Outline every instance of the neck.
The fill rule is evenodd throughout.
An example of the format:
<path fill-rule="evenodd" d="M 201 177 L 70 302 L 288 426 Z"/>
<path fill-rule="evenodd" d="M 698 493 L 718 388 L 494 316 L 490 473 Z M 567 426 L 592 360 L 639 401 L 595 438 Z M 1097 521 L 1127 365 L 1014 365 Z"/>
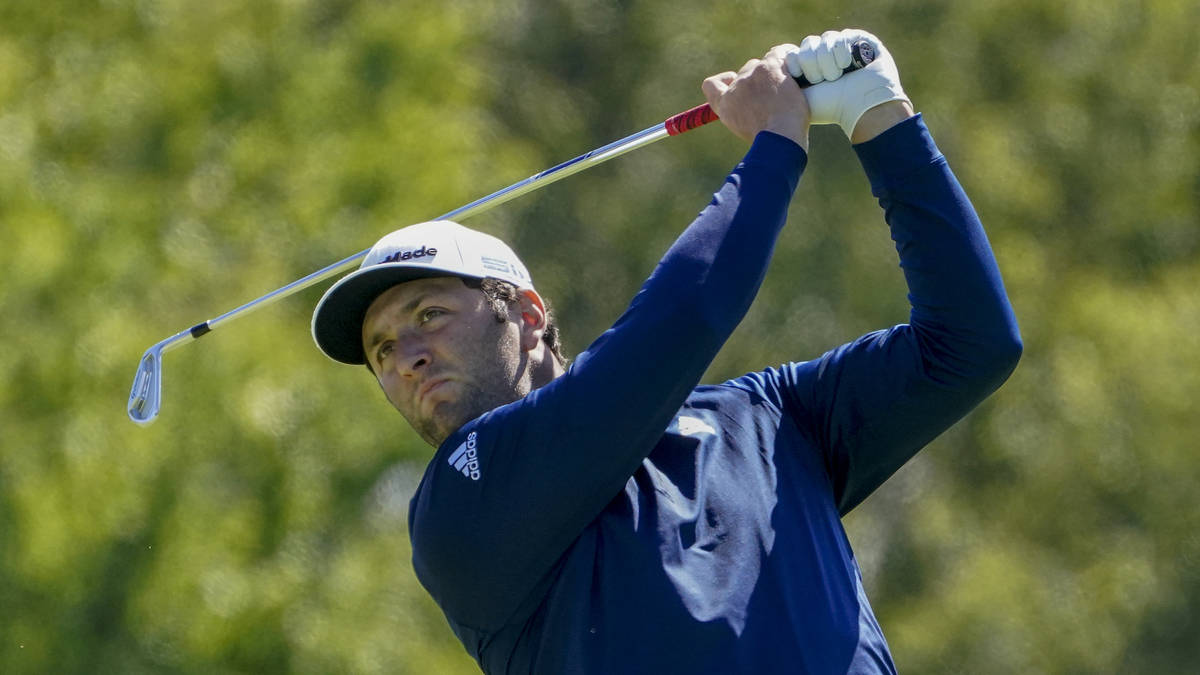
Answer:
<path fill-rule="evenodd" d="M 537 389 L 549 383 L 561 375 L 565 373 L 565 369 L 548 349 L 543 346 L 541 348 L 540 360 L 530 368 L 530 381 L 532 389 Z"/>

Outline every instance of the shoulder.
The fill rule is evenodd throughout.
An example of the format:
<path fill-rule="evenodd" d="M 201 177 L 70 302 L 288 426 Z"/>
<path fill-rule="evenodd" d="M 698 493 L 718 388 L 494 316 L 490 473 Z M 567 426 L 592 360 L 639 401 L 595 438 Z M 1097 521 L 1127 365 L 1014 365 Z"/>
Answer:
<path fill-rule="evenodd" d="M 430 459 L 410 503 L 409 513 L 410 533 L 414 548 L 428 546 L 433 538 L 440 539 L 457 530 L 451 527 L 443 527 L 446 523 L 463 517 L 478 509 L 488 474 L 488 459 L 496 455 L 496 446 L 505 442 L 510 435 L 506 431 L 512 410 L 496 416 L 505 406 L 471 421 L 461 427 L 444 440 Z"/>
<path fill-rule="evenodd" d="M 431 506 L 433 496 L 439 497 L 436 501 L 443 506 L 445 501 L 468 505 L 487 477 L 490 460 L 496 456 L 498 449 L 513 442 L 517 420 L 523 413 L 518 401 L 487 413 L 467 423 L 450 435 L 435 451 L 427 466 L 413 499 L 411 508 L 415 515 L 420 515 L 422 508 Z"/>
<path fill-rule="evenodd" d="M 502 516 L 509 493 L 502 487 L 507 479 L 495 464 L 495 457 L 504 454 L 503 445 L 509 441 L 503 426 L 485 415 L 465 425 L 445 440 L 433 454 L 410 501 L 408 517 L 413 569 L 418 579 L 444 611 L 456 621 L 474 626 L 491 625 L 507 606 L 502 593 L 497 592 L 499 567 L 490 566 L 488 553 L 502 545 L 506 529 Z"/>

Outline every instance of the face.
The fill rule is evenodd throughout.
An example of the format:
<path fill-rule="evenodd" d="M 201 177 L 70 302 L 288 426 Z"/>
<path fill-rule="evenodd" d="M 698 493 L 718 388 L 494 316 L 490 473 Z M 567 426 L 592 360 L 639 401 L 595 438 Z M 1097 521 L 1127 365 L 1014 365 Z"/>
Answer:
<path fill-rule="evenodd" d="M 510 309 L 508 320 L 501 324 L 481 290 L 469 288 L 457 277 L 434 277 L 402 283 L 381 294 L 369 307 L 363 325 L 363 345 L 369 363 L 389 401 L 427 442 L 435 447 L 466 422 L 494 408 L 528 395 L 527 351 L 522 348 L 522 325 L 518 309 Z"/>

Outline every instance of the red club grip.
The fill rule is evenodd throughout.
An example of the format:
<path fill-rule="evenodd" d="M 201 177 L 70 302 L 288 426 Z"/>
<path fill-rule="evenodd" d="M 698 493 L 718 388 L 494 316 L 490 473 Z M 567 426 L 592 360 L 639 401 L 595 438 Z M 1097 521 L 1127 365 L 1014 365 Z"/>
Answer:
<path fill-rule="evenodd" d="M 674 136 L 717 120 L 718 116 L 707 103 L 705 103 L 683 112 L 677 114 L 665 120 L 665 127 L 669 135 Z"/>

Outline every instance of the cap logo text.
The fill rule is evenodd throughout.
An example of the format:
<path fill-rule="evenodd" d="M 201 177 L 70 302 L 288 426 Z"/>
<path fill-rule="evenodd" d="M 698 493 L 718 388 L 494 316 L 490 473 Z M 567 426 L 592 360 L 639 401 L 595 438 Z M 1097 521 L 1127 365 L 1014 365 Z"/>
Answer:
<path fill-rule="evenodd" d="M 437 249 L 432 247 L 427 248 L 424 245 L 415 250 L 396 251 L 382 260 L 379 264 L 387 263 L 407 261 L 425 257 L 427 256 L 431 258 L 437 255 Z"/>

